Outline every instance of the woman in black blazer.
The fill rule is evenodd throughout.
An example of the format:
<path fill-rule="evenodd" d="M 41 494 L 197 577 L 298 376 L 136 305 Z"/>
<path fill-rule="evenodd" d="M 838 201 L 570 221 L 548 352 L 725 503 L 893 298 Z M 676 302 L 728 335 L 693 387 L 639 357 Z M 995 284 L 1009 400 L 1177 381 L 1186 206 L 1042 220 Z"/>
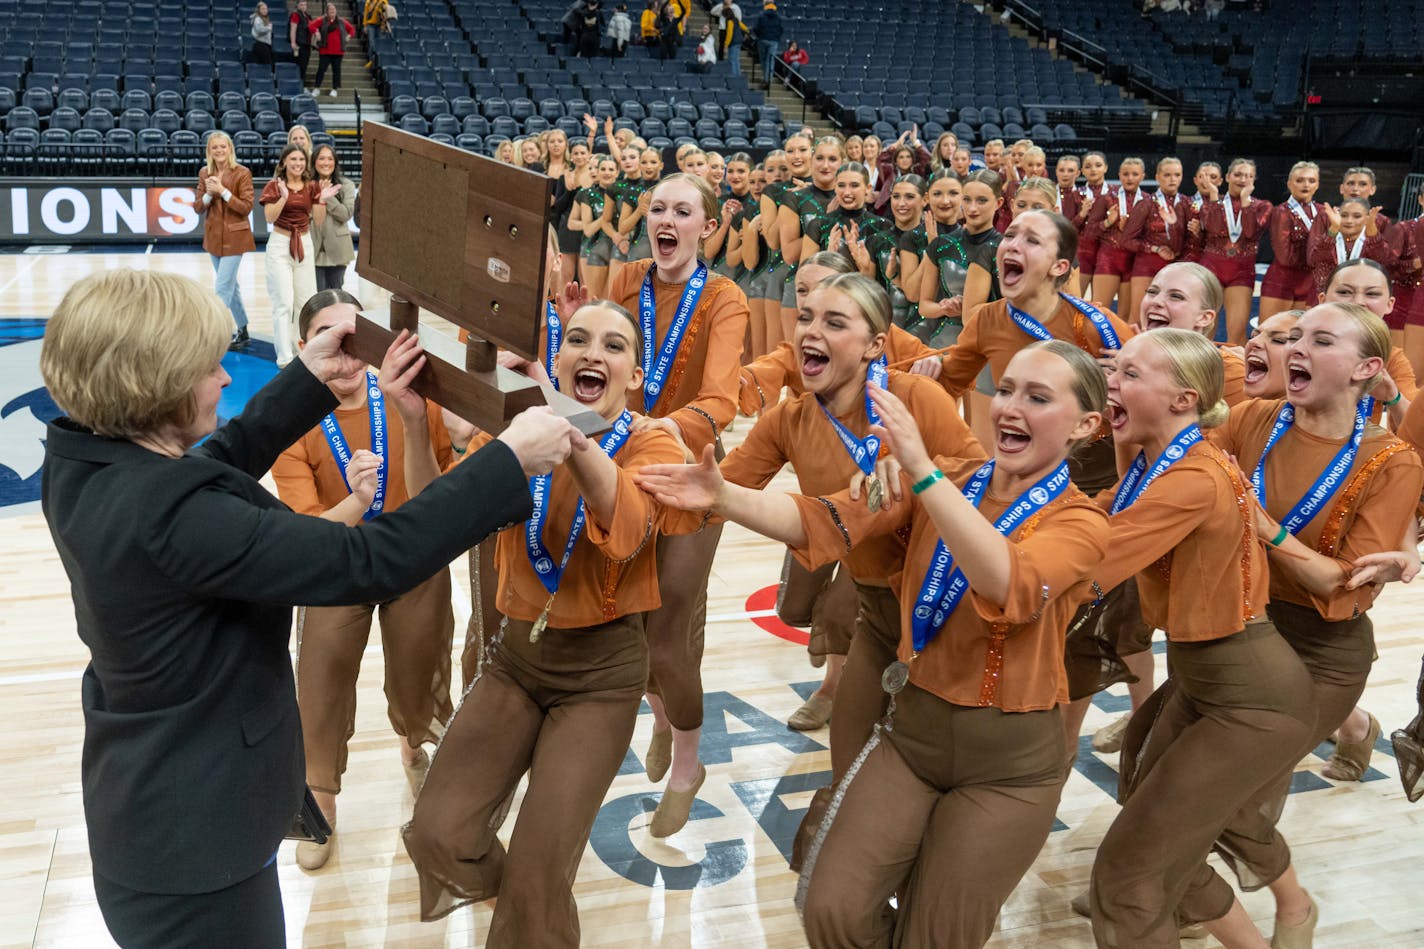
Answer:
<path fill-rule="evenodd" d="M 409 589 L 490 533 L 530 515 L 529 475 L 548 471 L 570 451 L 572 427 L 548 413 L 525 412 L 492 444 L 394 512 L 354 528 L 289 511 L 257 481 L 281 452 L 337 405 L 323 381 L 353 371 L 357 362 L 339 349 L 350 324 L 316 338 L 228 424 L 217 428 L 217 399 L 229 380 L 220 363 L 228 343 L 231 319 L 216 297 L 189 279 L 160 273 L 119 270 L 88 277 L 70 289 L 48 325 L 40 367 L 53 398 L 68 414 L 48 426 L 43 487 L 43 509 L 71 583 L 79 635 L 92 652 L 81 686 L 86 728 L 81 777 L 96 892 L 109 930 L 123 947 L 238 946 L 253 949 L 286 945 L 274 856 L 303 799 L 303 752 L 288 646 L 293 602 L 328 605 L 386 600 Z"/>

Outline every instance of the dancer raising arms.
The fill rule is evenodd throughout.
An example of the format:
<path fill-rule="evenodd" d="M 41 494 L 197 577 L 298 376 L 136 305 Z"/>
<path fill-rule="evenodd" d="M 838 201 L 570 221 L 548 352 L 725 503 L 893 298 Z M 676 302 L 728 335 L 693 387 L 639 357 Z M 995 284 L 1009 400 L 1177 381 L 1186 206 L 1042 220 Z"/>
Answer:
<path fill-rule="evenodd" d="M 926 428 L 922 436 L 936 454 L 964 457 L 982 456 L 982 450 L 956 412 L 952 399 L 932 380 L 886 369 L 886 343 L 891 330 L 889 297 L 872 281 L 858 274 L 831 274 L 802 296 L 794 346 L 800 361 L 800 394 L 766 410 L 743 443 L 721 463 L 722 476 L 730 483 L 763 489 L 787 462 L 794 466 L 801 494 L 834 495 L 859 475 L 870 477 L 866 507 L 877 510 L 887 502 L 881 493 L 899 494 L 900 484 L 881 484 L 874 477 L 879 438 L 870 429 L 880 418 L 871 405 L 870 387 L 886 387 L 906 403 Z M 892 661 L 899 636 L 899 608 L 888 579 L 903 568 L 903 544 L 891 534 L 863 544 L 841 560 L 841 569 L 853 578 L 858 606 L 855 623 L 848 625 L 855 638 L 827 644 L 828 670 L 826 681 L 796 715 L 819 718 L 818 727 L 830 717 L 833 776 L 839 779 L 870 735 L 873 723 L 882 716 L 887 698 L 879 686 L 880 672 Z M 816 267 L 814 256 L 804 264 L 797 280 Z M 837 628 L 837 617 L 826 617 Z"/>
<path fill-rule="evenodd" d="M 1070 484 L 1065 458 L 1076 442 L 1097 432 L 1105 393 L 1101 369 L 1075 346 L 1052 340 L 1018 352 L 1002 374 L 994 401 L 995 451 L 991 464 L 976 458 L 929 458 L 912 415 L 896 397 L 878 388 L 870 390 L 886 442 L 903 467 L 915 499 L 874 514 L 843 492 L 827 497 L 785 496 L 726 484 L 707 456 L 700 465 L 643 470 L 642 484 L 667 504 L 711 509 L 792 547 L 808 564 L 841 558 L 867 540 L 909 527 L 908 551 L 899 589 L 901 631 L 897 659 L 885 668 L 881 685 L 892 697 L 887 717 L 849 769 L 803 867 L 798 897 L 811 946 L 888 945 L 892 937 L 904 947 L 979 947 L 990 937 L 1001 906 L 1046 841 L 1062 786 L 1062 737 L 1056 701 L 1064 687 L 1063 632 L 1084 579 L 1104 553 L 1104 516 Z"/>
<path fill-rule="evenodd" d="M 1200 263 L 1214 273 L 1224 288 L 1227 331 L 1227 341 L 1234 345 L 1244 345 L 1255 280 L 1255 267 L 1259 239 L 1265 233 L 1272 208 L 1270 202 L 1252 197 L 1256 174 L 1255 163 L 1249 159 L 1237 158 L 1231 162 L 1227 174 L 1228 193 L 1222 197 L 1214 187 L 1208 190 L 1198 219 L 1202 244 Z"/>
<path fill-rule="evenodd" d="M 740 356 L 749 318 L 745 297 L 731 280 L 709 272 L 699 258 L 701 242 L 716 229 L 719 209 L 715 193 L 702 177 L 681 173 L 670 175 L 653 189 L 648 212 L 648 228 L 654 252 L 651 261 L 630 261 L 609 293 L 615 301 L 638 314 L 643 331 L 644 393 L 641 403 L 646 414 L 636 428 L 658 427 L 678 435 L 695 456 L 706 446 L 719 444 L 721 432 L 736 416 Z M 713 524 L 693 535 L 664 538 L 657 551 L 663 605 L 646 617 L 651 669 L 649 699 L 655 715 L 655 731 L 644 765 L 651 780 L 670 779 L 650 828 L 654 836 L 665 837 L 682 828 L 706 773 L 697 756 L 702 719 L 701 664 L 708 578 L 722 528 Z"/>
<path fill-rule="evenodd" d="M 1094 936 L 1099 947 L 1177 947 L 1179 922 L 1201 922 L 1227 946 L 1264 949 L 1265 943 L 1228 885 L 1205 862 L 1214 841 L 1244 803 L 1299 758 L 1315 722 L 1307 673 L 1292 649 L 1264 616 L 1269 575 L 1245 479 L 1221 450 L 1204 441 L 1201 430 L 1223 422 L 1228 411 L 1221 399 L 1221 362 L 1213 346 L 1198 334 L 1168 328 L 1136 336 L 1124 346 L 1109 377 L 1109 415 L 1122 457 L 1137 457 L 1115 489 L 1098 497 L 1112 513 L 1109 554 L 1094 577 L 1105 588 L 1136 574 L 1145 620 L 1167 632 L 1170 677 L 1131 720 L 1123 747 L 1119 796 L 1124 805 L 1101 844 L 1093 868 L 1091 899 Z"/>
<path fill-rule="evenodd" d="M 1150 200 L 1139 202 L 1123 228 L 1122 242 L 1126 250 L 1133 255 L 1131 275 L 1131 314 L 1123 316 L 1125 321 L 1135 325 L 1140 322 L 1143 296 L 1155 275 L 1173 261 L 1182 259 L 1187 245 L 1187 225 L 1191 215 L 1189 202 L 1179 191 L 1183 175 L 1183 168 L 1180 159 L 1168 157 L 1158 161 L 1155 174 L 1158 189 Z"/>
<path fill-rule="evenodd" d="M 601 440 L 581 439 L 566 464 L 530 483 L 535 513 L 521 529 L 504 531 L 498 541 L 499 605 L 504 618 L 485 667 L 468 690 L 437 751 L 411 820 L 401 832 L 419 876 L 422 918 L 437 919 L 463 903 L 497 897 L 486 947 L 578 946 L 580 929 L 571 886 L 601 802 L 627 751 L 649 667 L 644 615 L 660 603 L 655 547 L 664 514 L 631 480 L 637 468 L 684 457 L 679 439 L 657 426 L 638 427 L 626 403 L 641 401 L 640 328 L 626 309 L 601 302 L 583 306 L 570 316 L 555 363 L 561 390 L 600 414 L 613 427 Z M 519 780 L 528 771 L 529 783 L 507 850 L 496 836 Z M 395 371 L 415 365 L 421 350 L 411 339 L 404 353 L 397 353 Z M 394 390 L 392 402 L 420 402 Z M 546 558 L 555 566 L 539 570 Z"/>
<path fill-rule="evenodd" d="M 1314 304 L 1318 293 L 1307 256 L 1309 238 L 1320 214 L 1327 206 L 1314 200 L 1319 184 L 1319 167 L 1315 163 L 1302 161 L 1292 166 L 1287 179 L 1288 200 L 1273 209 L 1269 222 L 1269 228 L 1273 259 L 1262 281 L 1259 318 L 1263 321 L 1278 312 L 1291 309 L 1305 309 Z"/>

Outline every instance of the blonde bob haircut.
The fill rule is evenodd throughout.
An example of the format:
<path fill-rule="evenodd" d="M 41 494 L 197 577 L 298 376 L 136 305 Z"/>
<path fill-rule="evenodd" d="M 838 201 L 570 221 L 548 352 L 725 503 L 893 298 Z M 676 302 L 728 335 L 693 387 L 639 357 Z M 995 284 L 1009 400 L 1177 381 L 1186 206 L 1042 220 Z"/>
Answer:
<path fill-rule="evenodd" d="M 133 439 L 170 425 L 187 426 L 198 412 L 193 393 L 198 383 L 220 363 L 231 337 L 231 316 L 213 293 L 190 278 L 165 273 L 124 269 L 94 274 L 70 287 L 47 325 L 40 357 L 41 374 L 55 402 L 76 422 L 105 437 Z"/>
<path fill-rule="evenodd" d="M 814 290 L 833 290 L 844 294 L 856 305 L 874 335 L 888 333 L 891 324 L 892 312 L 891 302 L 887 293 L 879 283 L 856 272 L 835 274 L 824 279 L 817 284 Z"/>
<path fill-rule="evenodd" d="M 1202 428 L 1217 427 L 1225 422 L 1229 415 L 1229 407 L 1223 398 L 1224 386 L 1224 371 L 1221 357 L 1213 344 L 1202 334 L 1182 329 L 1165 328 L 1145 334 L 1146 338 L 1156 344 L 1166 355 L 1172 365 L 1173 380 L 1178 386 L 1197 392 L 1199 424 Z"/>

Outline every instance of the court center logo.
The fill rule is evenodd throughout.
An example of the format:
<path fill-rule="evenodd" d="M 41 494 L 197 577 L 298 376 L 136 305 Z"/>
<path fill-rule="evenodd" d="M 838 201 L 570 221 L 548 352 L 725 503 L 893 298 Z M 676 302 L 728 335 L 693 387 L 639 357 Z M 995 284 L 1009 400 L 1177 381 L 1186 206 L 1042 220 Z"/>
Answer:
<path fill-rule="evenodd" d="M 61 414 L 46 390 L 39 372 L 39 356 L 45 320 L 40 319 L 7 319 L 0 322 L 0 515 L 19 512 L 22 505 L 32 505 L 40 500 L 40 494 L 46 423 Z"/>

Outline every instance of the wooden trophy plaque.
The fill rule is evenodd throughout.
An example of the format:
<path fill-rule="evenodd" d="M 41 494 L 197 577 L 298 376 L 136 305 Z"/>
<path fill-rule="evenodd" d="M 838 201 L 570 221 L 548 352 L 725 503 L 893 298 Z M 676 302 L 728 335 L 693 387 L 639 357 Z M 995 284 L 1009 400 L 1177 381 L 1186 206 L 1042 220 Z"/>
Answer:
<path fill-rule="evenodd" d="M 377 366 L 400 329 L 418 332 L 421 307 L 458 325 L 470 333 L 462 355 L 454 340 L 430 330 L 420 331 L 427 360 L 413 387 L 422 395 L 493 434 L 503 430 L 513 416 L 530 406 L 548 405 L 589 436 L 608 430 L 610 424 L 595 412 L 555 390 L 496 364 L 497 344 L 527 359 L 540 359 L 539 347 L 552 179 L 382 124 L 363 122 L 363 176 L 357 273 L 391 292 L 389 327 L 363 313 L 344 347 L 355 356 Z"/>

